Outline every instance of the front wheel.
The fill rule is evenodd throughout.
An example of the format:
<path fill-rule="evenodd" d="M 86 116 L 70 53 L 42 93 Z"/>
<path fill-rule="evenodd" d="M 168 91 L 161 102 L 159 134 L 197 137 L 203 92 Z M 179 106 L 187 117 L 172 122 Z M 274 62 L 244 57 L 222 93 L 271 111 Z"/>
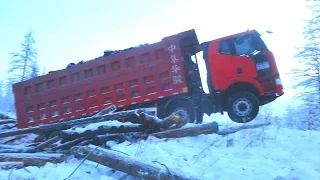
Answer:
<path fill-rule="evenodd" d="M 243 91 L 244 92 L 238 92 L 231 95 L 228 100 L 228 115 L 231 120 L 238 123 L 244 123 L 252 121 L 257 115 L 259 111 L 259 101 L 257 97 L 251 93 Z"/>

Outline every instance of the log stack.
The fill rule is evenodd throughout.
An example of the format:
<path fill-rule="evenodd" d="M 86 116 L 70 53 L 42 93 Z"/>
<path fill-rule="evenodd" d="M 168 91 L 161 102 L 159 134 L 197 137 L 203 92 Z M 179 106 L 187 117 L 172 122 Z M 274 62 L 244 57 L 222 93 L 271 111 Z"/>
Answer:
<path fill-rule="evenodd" d="M 162 169 L 150 162 L 142 162 L 138 159 L 108 150 L 106 146 L 108 141 L 115 141 L 119 143 L 126 141 L 137 141 L 145 139 L 149 136 L 153 136 L 157 138 L 180 138 L 190 136 L 197 136 L 201 134 L 210 134 L 215 133 L 219 135 L 226 135 L 238 131 L 242 129 L 253 128 L 269 125 L 265 124 L 250 126 L 243 126 L 221 130 L 219 131 L 218 123 L 214 122 L 203 124 L 193 124 L 189 126 L 185 126 L 188 122 L 189 117 L 183 112 L 175 112 L 163 119 L 158 118 L 141 109 L 117 112 L 114 112 L 116 108 L 113 106 L 104 110 L 91 117 L 84 118 L 22 129 L 16 129 L 0 131 L 0 168 L 6 169 L 15 167 L 32 166 L 42 166 L 48 162 L 55 163 L 60 163 L 64 161 L 68 155 L 73 155 L 78 158 L 87 158 L 92 161 L 143 179 L 174 179 L 197 179 L 194 177 L 189 177 L 178 173 L 171 169 Z M 15 140 L 27 139 L 32 134 L 36 133 L 40 137 L 49 132 L 51 135 L 43 139 L 37 138 L 25 146 L 20 146 L 14 143 Z M 12 123 L 12 120 L 2 120 Z M 110 121 L 107 123 L 101 123 L 106 121 Z M 86 126 L 90 124 L 95 126 Z M 121 122 L 124 120 L 128 122 Z"/>

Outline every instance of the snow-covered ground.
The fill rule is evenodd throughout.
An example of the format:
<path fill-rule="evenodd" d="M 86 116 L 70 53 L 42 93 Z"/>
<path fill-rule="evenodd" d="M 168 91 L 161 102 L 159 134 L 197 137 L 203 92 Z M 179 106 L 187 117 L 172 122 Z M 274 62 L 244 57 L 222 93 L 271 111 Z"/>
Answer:
<path fill-rule="evenodd" d="M 154 137 L 150 137 L 146 140 L 135 142 L 125 142 L 118 144 L 108 142 L 112 149 L 123 152 L 141 160 L 153 163 L 157 166 L 162 167 L 157 162 L 164 164 L 169 168 L 183 174 L 190 175 L 202 179 L 228 179 L 269 180 L 274 179 L 279 176 L 291 179 L 311 180 L 320 179 L 320 132 L 312 131 L 301 131 L 293 129 L 284 128 L 280 128 L 275 125 L 271 125 L 263 128 L 243 130 L 233 134 L 224 137 L 214 134 L 174 139 L 159 139 Z M 60 164 L 54 164 L 48 163 L 43 167 L 28 167 L 24 169 L 0 170 L 0 180 L 7 180 L 9 176 L 11 180 L 41 179 L 52 180 L 62 180 L 66 178 L 74 171 L 81 161 L 70 156 L 67 161 Z M 98 180 L 121 179 L 137 179 L 131 176 L 127 176 L 123 173 L 115 171 L 102 165 L 86 160 L 69 179 L 79 180 L 81 179 L 86 180 L 93 179 Z M 221 129 L 232 125 L 239 125 L 219 118 L 219 124 Z M 206 116 L 205 121 L 212 121 L 213 116 L 210 118 Z M 250 123 L 258 123 L 256 120 Z"/>

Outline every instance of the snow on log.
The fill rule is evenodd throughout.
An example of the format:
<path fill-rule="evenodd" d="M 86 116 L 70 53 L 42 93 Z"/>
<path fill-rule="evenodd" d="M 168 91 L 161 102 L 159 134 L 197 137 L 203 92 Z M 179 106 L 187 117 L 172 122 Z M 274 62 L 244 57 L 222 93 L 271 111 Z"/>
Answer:
<path fill-rule="evenodd" d="M 133 114 L 135 114 L 137 110 L 131 110 L 127 111 L 122 111 L 111 114 L 107 114 L 102 116 L 97 116 L 84 118 L 67 121 L 58 122 L 56 123 L 48 124 L 32 127 L 21 129 L 13 130 L 2 132 L 0 132 L 0 138 L 16 135 L 20 134 L 44 132 L 62 130 L 68 129 L 75 126 L 105 121 L 114 120 L 119 120 L 128 117 Z"/>
<path fill-rule="evenodd" d="M 202 134 L 208 134 L 217 133 L 219 129 L 218 124 L 215 122 L 211 122 L 213 123 L 209 123 L 197 125 L 190 127 L 184 127 L 177 129 L 168 130 L 151 134 L 151 135 L 156 137 L 159 138 L 177 138 L 189 136 L 196 136 Z"/>
<path fill-rule="evenodd" d="M 62 154 L 54 154 L 36 153 L 0 153 L 0 162 L 23 162 L 24 164 L 24 166 L 44 166 L 47 162 L 54 163 L 54 164 L 63 162 L 66 158 L 66 155 Z"/>
<path fill-rule="evenodd" d="M 105 149 L 90 145 L 84 147 L 76 146 L 71 149 L 71 153 L 78 158 L 83 158 L 87 156 L 87 159 L 109 167 L 116 170 L 135 176 L 142 179 L 146 179 L 155 180 L 162 179 L 191 180 L 196 180 L 196 178 L 188 176 L 187 174 L 183 174 L 173 171 L 175 170 L 169 169 L 161 168 L 150 163 L 142 162 L 138 159 L 133 157 L 128 156 L 122 153 L 110 150 Z"/>
<path fill-rule="evenodd" d="M 231 134 L 244 129 L 250 129 L 262 127 L 267 126 L 271 124 L 271 122 L 267 122 L 263 123 L 250 125 L 245 124 L 241 126 L 234 127 L 223 129 L 217 132 L 218 135 L 226 135 Z"/>
<path fill-rule="evenodd" d="M 80 137 L 93 138 L 96 136 L 108 133 L 119 133 L 138 132 L 142 132 L 146 130 L 142 125 L 136 124 L 124 124 L 122 125 L 100 125 L 93 129 L 84 130 L 80 130 L 76 129 L 78 128 L 65 130 L 60 132 L 59 137 L 60 137 L 66 140 L 72 140 L 76 139 Z"/>

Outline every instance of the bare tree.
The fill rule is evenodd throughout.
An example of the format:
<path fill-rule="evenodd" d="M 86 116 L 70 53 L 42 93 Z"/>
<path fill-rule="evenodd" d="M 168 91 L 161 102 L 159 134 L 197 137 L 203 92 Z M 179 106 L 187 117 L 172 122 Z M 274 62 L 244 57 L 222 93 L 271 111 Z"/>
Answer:
<path fill-rule="evenodd" d="M 303 34 L 306 41 L 305 46 L 301 48 L 298 53 L 295 57 L 298 58 L 301 65 L 300 69 L 296 69 L 292 72 L 294 79 L 298 82 L 295 87 L 303 88 L 303 92 L 302 92 L 297 96 L 302 99 L 307 107 L 306 112 L 308 115 L 307 119 L 305 123 L 307 127 L 306 129 L 320 129 L 320 0 L 306 0 L 307 6 L 311 12 L 311 17 L 306 22 Z"/>
<path fill-rule="evenodd" d="M 3 97 L 3 99 L 5 102 L 3 110 L 6 112 L 11 113 L 15 113 L 14 97 L 12 89 L 12 85 L 15 83 L 27 80 L 38 76 L 39 72 L 39 68 L 37 58 L 37 51 L 35 47 L 34 46 L 36 42 L 33 36 L 33 33 L 34 32 L 30 31 L 24 36 L 24 40 L 21 44 L 21 50 L 18 52 L 11 52 L 10 54 L 12 55 L 10 65 L 8 72 L 9 78 L 8 76 L 6 86 L 5 88 L 6 92 Z"/>
<path fill-rule="evenodd" d="M 11 76 L 11 80 L 13 80 L 16 82 L 27 80 L 34 77 L 38 76 L 39 70 L 37 59 L 37 51 L 34 45 L 36 41 L 33 37 L 33 33 L 34 32 L 30 31 L 24 36 L 24 41 L 25 42 L 21 43 L 21 48 L 20 52 L 13 52 L 9 53 L 12 55 L 10 66 L 8 72 Z"/>

